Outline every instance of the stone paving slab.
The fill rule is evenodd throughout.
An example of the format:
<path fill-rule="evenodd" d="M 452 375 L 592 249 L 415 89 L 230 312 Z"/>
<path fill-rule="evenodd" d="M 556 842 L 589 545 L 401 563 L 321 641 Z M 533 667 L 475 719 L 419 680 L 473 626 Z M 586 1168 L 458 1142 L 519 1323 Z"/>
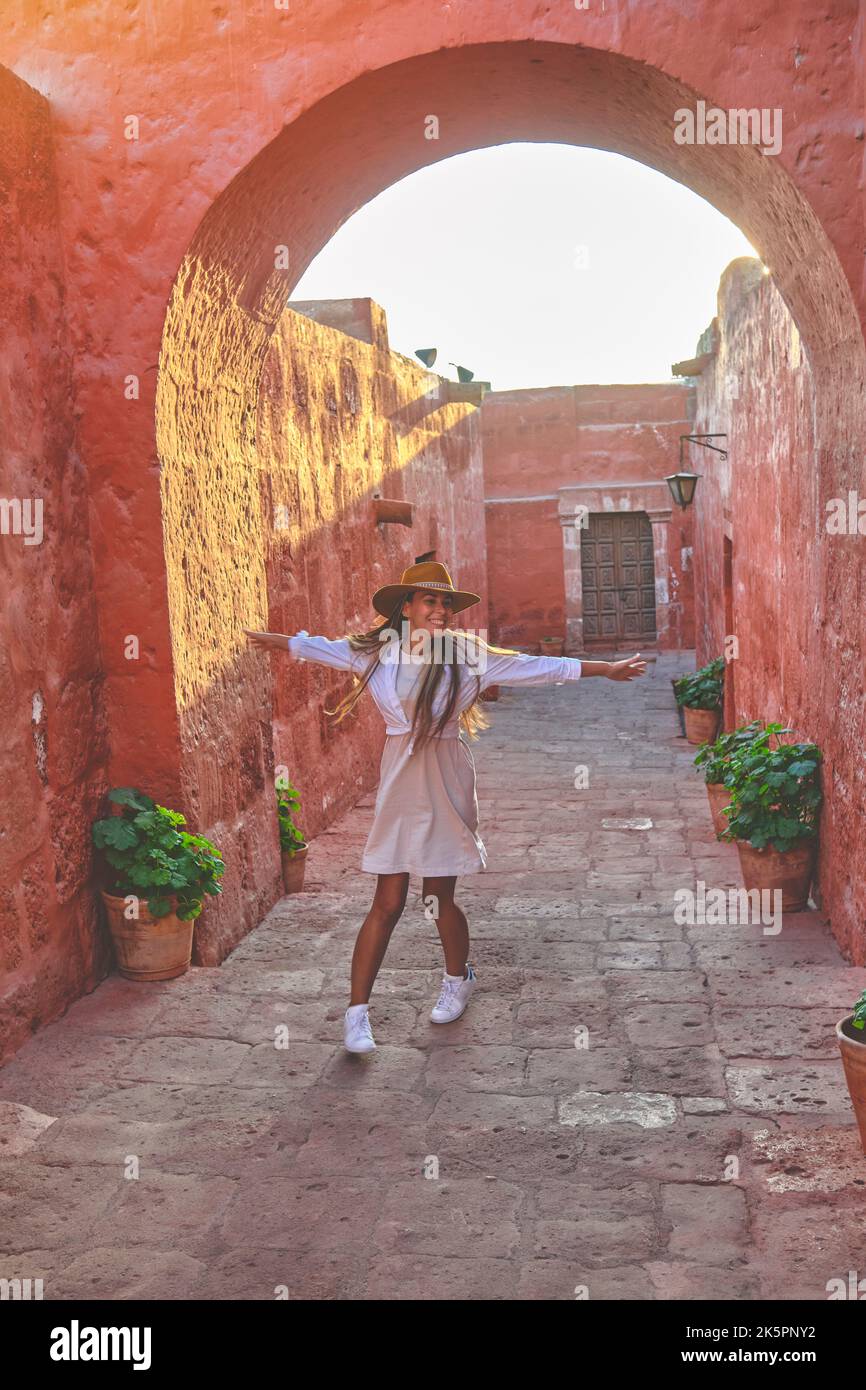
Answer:
<path fill-rule="evenodd" d="M 866 984 L 866 972 L 847 967 L 820 913 L 787 914 L 777 936 L 754 924 L 726 927 L 674 919 L 676 890 L 740 885 L 737 851 L 715 840 L 692 748 L 680 737 L 668 678 L 690 665 L 685 654 L 661 654 L 645 681 L 622 687 L 601 683 L 502 692 L 475 752 L 488 870 L 460 883 L 480 986 L 463 1018 L 445 1027 L 429 1021 L 442 971 L 441 949 L 414 882 L 370 1003 L 377 1053 L 353 1058 L 341 1049 L 351 950 L 375 883 L 357 867 L 374 805 L 370 794 L 312 845 L 304 893 L 285 898 L 219 969 L 194 968 L 178 980 L 137 986 L 114 975 L 31 1040 L 0 1074 L 0 1277 L 42 1277 L 47 1298 L 161 1298 L 377 1300 L 633 1300 L 827 1298 L 828 1282 L 862 1268 L 866 1170 L 832 1030 Z M 575 767 L 589 769 L 589 787 L 574 787 Z"/>

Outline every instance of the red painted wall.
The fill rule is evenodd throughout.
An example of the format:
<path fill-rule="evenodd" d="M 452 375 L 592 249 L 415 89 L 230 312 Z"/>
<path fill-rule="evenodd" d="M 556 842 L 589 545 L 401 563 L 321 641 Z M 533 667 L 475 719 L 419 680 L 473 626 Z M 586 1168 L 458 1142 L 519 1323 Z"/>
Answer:
<path fill-rule="evenodd" d="M 756 718 L 785 720 L 801 739 L 815 741 L 823 749 L 825 805 L 822 813 L 819 870 L 819 896 L 838 940 L 855 964 L 866 964 L 866 780 L 863 763 L 866 740 L 864 589 L 864 536 L 827 534 L 827 502 L 852 490 L 866 500 L 862 425 L 866 395 L 856 383 L 834 423 L 837 444 L 830 450 L 819 445 L 831 430 L 825 396 L 817 388 L 811 359 L 779 294 L 754 260 L 735 260 L 723 275 L 719 292 L 719 346 L 697 382 L 697 429 L 729 432 L 729 459 L 707 455 L 696 498 L 695 559 L 698 629 L 697 658 L 702 663 L 721 653 L 725 633 L 723 536 L 730 534 L 733 565 L 733 631 L 740 655 L 729 667 L 735 700 L 727 712 L 727 727 Z"/>
<path fill-rule="evenodd" d="M 592 483 L 591 509 L 619 510 L 621 492 L 605 492 L 605 485 L 656 483 L 677 469 L 679 436 L 692 428 L 688 415 L 691 392 L 682 382 L 640 385 L 588 385 L 487 393 L 481 413 L 486 495 L 491 611 L 496 634 L 503 643 L 534 644 L 544 635 L 564 636 L 566 603 L 562 532 L 558 507 L 559 489 Z M 671 518 L 671 566 L 667 579 L 674 614 L 671 629 L 661 637 L 660 646 L 690 647 L 695 639 L 691 585 L 691 514 L 675 511 Z"/>
<path fill-rule="evenodd" d="M 104 974 L 108 953 L 90 884 L 90 824 L 104 789 L 108 749 L 92 579 L 85 477 L 78 448 L 72 362 L 64 314 L 65 289 L 48 104 L 22 81 L 0 68 L 3 139 L 0 143 L 0 421 L 0 750 L 0 1059 Z"/>

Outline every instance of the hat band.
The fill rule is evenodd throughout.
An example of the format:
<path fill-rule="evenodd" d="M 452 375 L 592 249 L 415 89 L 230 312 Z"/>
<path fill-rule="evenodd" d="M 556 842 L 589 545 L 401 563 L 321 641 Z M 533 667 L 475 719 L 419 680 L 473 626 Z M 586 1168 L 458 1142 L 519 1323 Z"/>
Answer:
<path fill-rule="evenodd" d="M 416 583 L 401 583 L 401 587 L 426 589 L 429 588 L 435 588 L 444 589 L 450 592 L 459 592 L 453 586 L 440 581 L 419 581 Z"/>

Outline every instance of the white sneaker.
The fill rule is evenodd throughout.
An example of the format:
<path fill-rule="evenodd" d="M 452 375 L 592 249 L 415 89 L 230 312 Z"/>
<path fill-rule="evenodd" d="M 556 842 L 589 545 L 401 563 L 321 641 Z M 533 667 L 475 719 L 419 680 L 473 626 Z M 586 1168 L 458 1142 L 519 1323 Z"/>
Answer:
<path fill-rule="evenodd" d="M 368 1013 L 368 1005 L 362 1004 L 347 1008 L 344 1018 L 344 1042 L 346 1050 L 355 1053 L 365 1053 L 377 1049 L 371 1030 Z"/>
<path fill-rule="evenodd" d="M 431 1021 L 438 1023 L 445 1023 L 453 1021 L 460 1017 L 466 1008 L 471 994 L 475 987 L 477 978 L 473 968 L 469 964 L 466 976 L 462 978 L 456 978 L 444 975 L 439 997 L 430 1015 Z"/>

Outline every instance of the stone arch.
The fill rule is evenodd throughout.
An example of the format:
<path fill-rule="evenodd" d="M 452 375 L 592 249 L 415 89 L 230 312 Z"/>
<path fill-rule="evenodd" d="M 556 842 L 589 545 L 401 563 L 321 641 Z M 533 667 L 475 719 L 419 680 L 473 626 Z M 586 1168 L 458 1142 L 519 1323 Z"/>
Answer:
<path fill-rule="evenodd" d="M 863 376 L 864 345 L 857 309 L 836 251 L 807 199 L 780 161 L 751 146 L 677 145 L 673 138 L 674 112 L 713 95 L 693 90 L 658 68 L 617 53 L 554 42 L 518 41 L 445 48 L 372 70 L 339 88 L 294 120 L 237 175 L 205 214 L 180 265 L 165 318 L 156 401 L 156 428 L 176 696 L 180 725 L 185 802 L 202 826 L 233 821 L 239 804 L 248 808 L 249 835 L 266 843 L 264 799 L 267 753 L 261 732 L 267 721 L 270 694 L 260 660 L 241 650 L 237 629 L 266 613 L 262 503 L 255 454 L 255 415 L 260 375 L 272 332 L 295 285 L 315 255 L 352 213 L 384 189 L 420 167 L 472 149 L 515 141 L 574 143 L 614 151 L 640 161 L 691 187 L 741 227 L 760 253 L 796 322 L 817 379 L 826 383 L 828 422 L 834 418 L 831 396 Z M 425 139 L 425 121 L 438 118 L 438 139 Z"/>

